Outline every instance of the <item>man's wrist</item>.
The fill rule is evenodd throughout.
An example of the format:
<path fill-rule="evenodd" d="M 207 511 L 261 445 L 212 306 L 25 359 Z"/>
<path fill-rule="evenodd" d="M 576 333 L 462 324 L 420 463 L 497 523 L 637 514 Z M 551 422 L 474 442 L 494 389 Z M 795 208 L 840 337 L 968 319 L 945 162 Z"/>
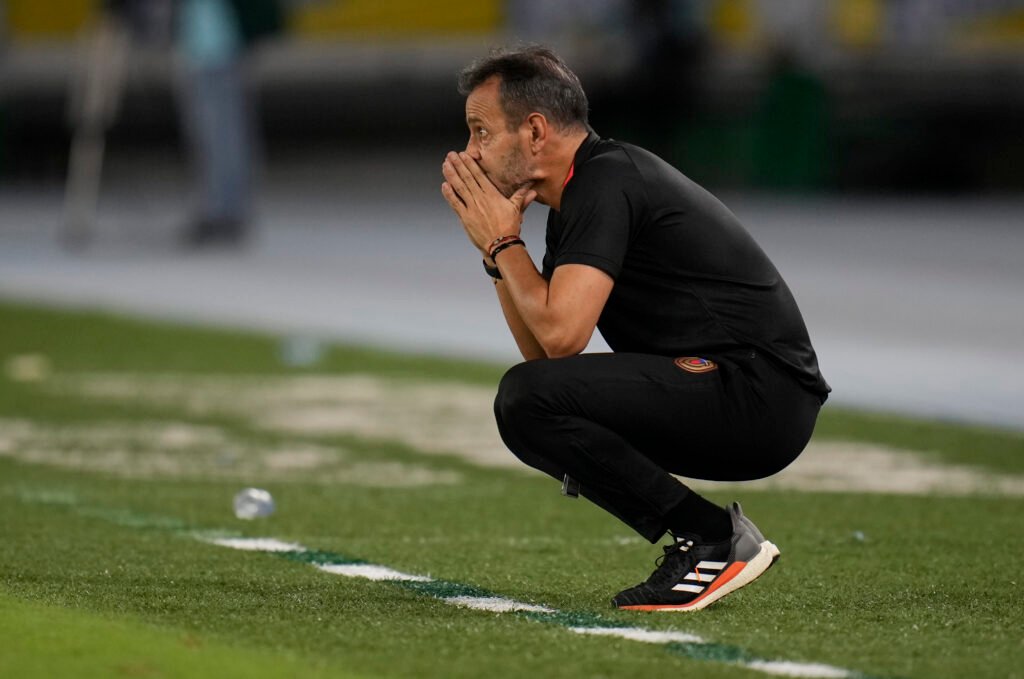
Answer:
<path fill-rule="evenodd" d="M 516 246 L 525 246 L 524 241 L 517 236 L 510 238 L 504 239 L 497 245 L 491 248 L 489 252 L 489 256 L 496 264 L 496 258 L 498 254 L 511 247 Z"/>
<path fill-rule="evenodd" d="M 495 264 L 493 259 L 486 257 L 482 260 L 485 272 L 496 282 L 503 279 L 500 271 Z M 491 262 L 488 262 L 489 258 Z"/>
<path fill-rule="evenodd" d="M 486 250 L 487 255 L 493 260 L 498 251 L 502 250 L 510 243 L 521 241 L 521 237 L 518 233 L 497 237 L 487 245 Z"/>

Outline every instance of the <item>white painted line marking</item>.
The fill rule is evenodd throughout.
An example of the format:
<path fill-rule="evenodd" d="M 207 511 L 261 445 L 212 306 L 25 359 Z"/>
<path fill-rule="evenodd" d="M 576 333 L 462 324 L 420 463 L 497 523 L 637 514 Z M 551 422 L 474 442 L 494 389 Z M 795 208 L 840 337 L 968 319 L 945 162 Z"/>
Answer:
<path fill-rule="evenodd" d="M 754 660 L 738 664 L 750 669 L 772 675 L 813 679 L 849 679 L 856 674 L 846 669 L 823 664 L 767 660 Z M 623 627 L 567 627 L 569 631 L 583 635 L 616 637 L 627 640 L 657 644 L 680 643 L 705 644 L 709 642 L 698 636 L 683 632 L 650 630 L 641 628 Z M 431 582 L 432 578 L 426 576 L 403 573 L 387 567 L 373 564 L 314 564 L 315 567 L 327 573 L 349 577 L 358 577 L 378 581 L 398 581 Z M 458 596 L 442 598 L 445 602 L 462 607 L 498 613 L 522 611 L 544 613 L 559 613 L 556 609 L 517 601 L 500 597 L 480 597 Z M 307 552 L 307 548 L 297 543 L 290 543 L 272 538 L 219 538 L 194 536 L 207 543 L 239 550 L 267 552 Z"/>
<path fill-rule="evenodd" d="M 350 577 L 357 577 L 377 581 L 404 581 L 429 582 L 433 579 L 426 576 L 403 573 L 386 567 L 372 564 L 314 564 L 318 569 L 332 574 Z"/>
<path fill-rule="evenodd" d="M 443 601 L 462 607 L 501 613 L 519 611 L 550 613 L 558 612 L 553 609 L 538 605 L 529 604 L 499 597 L 480 597 L 459 596 L 444 598 Z"/>
<path fill-rule="evenodd" d="M 779 676 L 825 679 L 844 679 L 854 676 L 853 672 L 840 668 L 823 664 L 782 661 L 755 660 L 743 664 L 748 668 Z"/>
<path fill-rule="evenodd" d="M 702 644 L 707 642 L 699 636 L 682 632 L 649 630 L 640 628 L 618 627 L 603 628 L 599 627 L 570 627 L 569 630 L 577 634 L 603 636 L 611 636 L 629 640 L 648 643 L 663 644 L 676 642 L 681 643 L 687 643 Z"/>
<path fill-rule="evenodd" d="M 273 552 L 303 552 L 308 550 L 303 546 L 296 543 L 288 543 L 272 538 L 199 538 L 204 541 L 213 544 L 234 549 L 248 551 Z"/>

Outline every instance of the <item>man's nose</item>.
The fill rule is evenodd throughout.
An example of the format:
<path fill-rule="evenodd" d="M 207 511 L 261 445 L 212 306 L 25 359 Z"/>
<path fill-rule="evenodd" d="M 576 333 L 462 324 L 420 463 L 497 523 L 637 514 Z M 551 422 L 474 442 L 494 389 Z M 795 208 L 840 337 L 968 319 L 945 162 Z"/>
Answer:
<path fill-rule="evenodd" d="M 481 160 L 480 159 L 478 146 L 471 137 L 467 143 L 465 151 L 470 157 L 477 161 Z"/>

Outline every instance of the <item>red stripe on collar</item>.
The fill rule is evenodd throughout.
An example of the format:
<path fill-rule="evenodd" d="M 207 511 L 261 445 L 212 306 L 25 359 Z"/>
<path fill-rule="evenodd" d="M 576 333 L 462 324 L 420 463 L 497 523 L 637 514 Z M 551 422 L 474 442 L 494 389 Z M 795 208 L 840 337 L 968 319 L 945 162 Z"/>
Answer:
<path fill-rule="evenodd" d="M 575 163 L 573 162 L 570 168 L 567 176 L 563 184 L 563 190 L 565 187 L 574 176 L 574 169 Z"/>

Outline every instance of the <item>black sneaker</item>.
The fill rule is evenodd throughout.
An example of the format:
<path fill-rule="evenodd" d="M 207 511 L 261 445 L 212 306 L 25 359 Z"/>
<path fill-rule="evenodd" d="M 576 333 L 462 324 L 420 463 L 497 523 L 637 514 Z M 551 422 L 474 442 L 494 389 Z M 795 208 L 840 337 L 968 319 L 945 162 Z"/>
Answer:
<path fill-rule="evenodd" d="M 661 611 L 688 611 L 699 610 L 751 582 L 767 570 L 780 555 L 778 548 L 766 539 L 751 521 L 743 515 L 739 503 L 733 503 L 729 508 L 733 526 L 732 538 L 719 543 L 705 543 L 689 537 L 676 536 L 675 543 L 664 547 L 665 555 L 659 559 L 658 567 L 644 583 L 620 592 L 612 601 L 615 607 L 628 610 Z"/>

